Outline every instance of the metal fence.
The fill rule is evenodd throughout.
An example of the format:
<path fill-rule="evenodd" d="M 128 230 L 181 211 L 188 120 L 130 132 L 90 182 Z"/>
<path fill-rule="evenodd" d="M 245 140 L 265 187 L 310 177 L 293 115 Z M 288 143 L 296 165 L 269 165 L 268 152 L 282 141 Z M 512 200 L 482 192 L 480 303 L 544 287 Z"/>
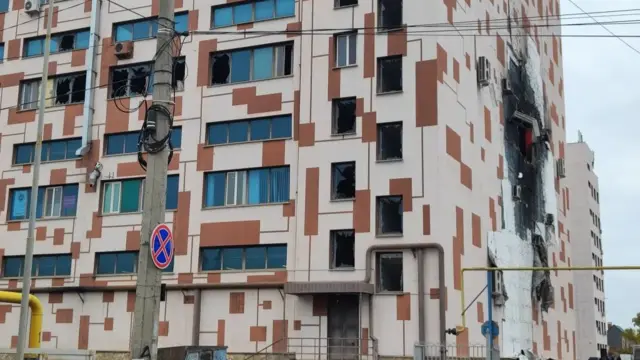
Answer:
<path fill-rule="evenodd" d="M 95 352 L 88 350 L 64 349 L 25 349 L 25 358 L 31 359 L 48 360 L 96 360 Z M 0 349 L 0 360 L 15 360 L 16 354 L 16 349 Z"/>
<path fill-rule="evenodd" d="M 451 359 L 462 360 L 471 360 L 486 359 L 487 353 L 486 345 L 463 345 L 451 344 L 447 345 L 435 344 L 416 344 L 414 348 L 414 360 L 447 360 Z M 494 357 L 494 359 L 500 359 L 495 357 Z"/>

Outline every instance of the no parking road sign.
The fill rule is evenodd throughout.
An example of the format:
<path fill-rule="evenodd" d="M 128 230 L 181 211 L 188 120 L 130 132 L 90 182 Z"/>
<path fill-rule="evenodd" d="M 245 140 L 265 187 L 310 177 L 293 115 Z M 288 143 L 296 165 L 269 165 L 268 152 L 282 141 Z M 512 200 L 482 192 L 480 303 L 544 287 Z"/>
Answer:
<path fill-rule="evenodd" d="M 158 224 L 153 231 L 151 235 L 151 244 L 150 248 L 151 252 L 151 256 L 154 264 L 158 269 L 163 270 L 167 268 L 172 262 L 174 254 L 174 247 L 172 233 L 169 227 L 165 224 Z"/>

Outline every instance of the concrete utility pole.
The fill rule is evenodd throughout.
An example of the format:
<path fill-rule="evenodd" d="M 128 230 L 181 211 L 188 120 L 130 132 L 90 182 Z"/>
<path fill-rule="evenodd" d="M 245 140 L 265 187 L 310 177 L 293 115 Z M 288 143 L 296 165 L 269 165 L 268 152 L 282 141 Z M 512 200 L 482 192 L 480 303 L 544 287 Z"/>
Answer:
<path fill-rule="evenodd" d="M 148 154 L 147 165 L 147 175 L 145 180 L 143 214 L 140 249 L 138 263 L 134 319 L 131 343 L 131 355 L 133 359 L 146 357 L 152 360 L 157 359 L 158 330 L 161 288 L 161 270 L 155 267 L 151 257 L 150 248 L 151 244 L 150 239 L 153 229 L 159 224 L 164 223 L 166 206 L 165 201 L 169 150 L 168 146 L 157 154 Z M 160 0 L 159 5 L 157 44 L 157 50 L 154 71 L 153 104 L 164 107 L 168 110 L 167 114 L 156 112 L 149 117 L 156 120 L 155 133 L 155 139 L 163 139 L 169 132 L 170 120 L 167 115 L 172 113 L 172 82 L 173 54 L 172 47 L 174 23 L 174 0 Z"/>
<path fill-rule="evenodd" d="M 30 197 L 29 220 L 26 244 L 26 250 L 24 262 L 22 285 L 22 293 L 19 324 L 19 330 L 17 347 L 16 352 L 16 360 L 20 360 L 24 359 L 26 338 L 29 314 L 29 301 L 34 244 L 34 237 L 36 221 L 36 214 L 39 180 L 45 108 L 49 58 L 53 13 L 54 7 L 53 0 L 49 0 L 49 4 L 47 12 L 47 26 L 44 51 L 42 77 L 39 93 L 37 133 L 33 166 L 33 171 L 32 184 Z"/>

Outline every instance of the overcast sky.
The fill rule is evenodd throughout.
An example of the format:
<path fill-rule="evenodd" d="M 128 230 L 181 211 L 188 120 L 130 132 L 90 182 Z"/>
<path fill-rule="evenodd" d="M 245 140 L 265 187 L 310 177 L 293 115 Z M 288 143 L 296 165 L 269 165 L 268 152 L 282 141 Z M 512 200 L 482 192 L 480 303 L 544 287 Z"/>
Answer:
<path fill-rule="evenodd" d="M 640 265 L 640 246 L 638 226 L 640 222 L 640 183 L 634 174 L 640 174 L 640 143 L 635 134 L 640 134 L 640 117 L 636 111 L 640 105 L 640 55 L 615 38 L 576 38 L 564 37 L 563 46 L 567 133 L 567 142 L 576 142 L 578 130 L 582 131 L 584 139 L 595 153 L 595 170 L 599 178 L 603 244 L 605 265 Z M 627 328 L 631 324 L 631 319 L 640 309 L 640 271 L 605 271 L 606 320 Z M 640 0 L 572 0 L 582 8 L 589 12 L 640 8 Z M 563 34 L 607 34 L 606 30 L 599 26 L 564 27 Z M 617 35 L 640 35 L 640 25 L 606 25 Z M 568 0 L 561 0 L 561 10 L 563 14 L 574 14 L 580 11 Z M 640 10 L 627 17 L 596 18 L 600 21 L 640 20 Z M 623 39 L 640 52 L 640 38 Z M 564 22 L 586 22 L 590 19 L 577 19 Z"/>

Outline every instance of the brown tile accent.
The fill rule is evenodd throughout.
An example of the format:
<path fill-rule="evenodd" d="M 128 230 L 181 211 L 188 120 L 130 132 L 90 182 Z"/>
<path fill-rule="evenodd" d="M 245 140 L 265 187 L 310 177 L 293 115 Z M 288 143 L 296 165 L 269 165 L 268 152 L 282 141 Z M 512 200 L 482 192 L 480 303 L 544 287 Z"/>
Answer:
<path fill-rule="evenodd" d="M 247 283 L 283 283 L 287 281 L 287 271 L 277 271 L 270 275 L 253 275 L 247 276 Z"/>
<path fill-rule="evenodd" d="M 498 160 L 497 175 L 498 179 L 503 179 L 504 177 L 504 159 L 503 155 L 499 154 L 498 156 Z"/>
<path fill-rule="evenodd" d="M 260 244 L 260 220 L 251 220 L 249 221 L 215 222 L 209 223 L 202 223 L 200 230 L 200 246 L 206 247 L 211 246 L 249 245 Z"/>
<path fill-rule="evenodd" d="M 60 324 L 67 323 L 72 323 L 73 321 L 73 309 L 57 309 L 56 314 L 56 323 Z"/>
<path fill-rule="evenodd" d="M 17 348 L 18 340 L 18 336 L 11 336 L 10 347 L 10 348 L 14 349 Z"/>
<path fill-rule="evenodd" d="M 127 294 L 127 300 L 126 311 L 129 312 L 134 312 L 135 310 L 136 291 L 128 291 Z"/>
<path fill-rule="evenodd" d="M 92 8 L 92 1 L 90 0 L 84 0 L 84 12 L 86 13 L 91 12 Z"/>
<path fill-rule="evenodd" d="M 403 212 L 412 212 L 412 178 L 401 178 L 399 179 L 390 179 L 389 184 L 389 195 L 401 195 L 402 197 Z"/>
<path fill-rule="evenodd" d="M 0 14 L 0 29 L 3 29 L 1 30 L 0 31 L 0 41 L 3 41 L 3 36 L 5 21 L 5 13 L 1 13 L 3 14 Z"/>
<path fill-rule="evenodd" d="M 364 51 L 363 78 L 372 78 L 375 76 L 376 68 L 375 45 L 375 12 L 364 14 Z"/>
<path fill-rule="evenodd" d="M 73 259 L 77 260 L 80 256 L 81 244 L 80 242 L 72 242 L 70 247 L 70 251 Z"/>
<path fill-rule="evenodd" d="M 0 305 L 0 324 L 4 324 L 6 321 L 6 315 L 7 313 L 11 313 L 12 309 L 12 305 Z"/>
<path fill-rule="evenodd" d="M 465 236 L 464 231 L 465 226 L 464 221 L 464 211 L 461 207 L 456 207 L 456 236 L 455 236 L 460 242 L 461 250 L 461 254 L 464 255 Z"/>
<path fill-rule="evenodd" d="M 306 123 L 299 125 L 299 147 L 309 147 L 315 145 L 315 123 Z"/>
<path fill-rule="evenodd" d="M 299 138 L 300 115 L 300 91 L 295 89 L 294 94 L 293 115 L 293 139 L 297 141 Z"/>
<path fill-rule="evenodd" d="M 356 115 L 357 117 L 361 117 L 364 115 L 365 109 L 364 111 L 365 103 L 365 99 L 363 98 L 357 98 L 356 101 Z"/>
<path fill-rule="evenodd" d="M 139 229 L 134 231 L 127 231 L 126 236 L 126 242 L 125 249 L 128 251 L 135 251 L 140 250 L 140 233 Z"/>
<path fill-rule="evenodd" d="M 58 21 L 58 17 L 59 7 L 55 6 L 53 11 L 52 24 L 52 28 L 53 28 L 57 27 Z M 47 28 L 48 18 L 48 11 L 44 11 L 43 22 L 43 27 L 41 28 L 45 29 Z"/>
<path fill-rule="evenodd" d="M 430 205 L 423 205 L 422 210 L 423 230 L 423 235 L 431 235 L 431 218 L 430 213 L 431 213 L 430 209 Z"/>
<path fill-rule="evenodd" d="M 189 245 L 188 233 L 190 214 L 190 191 L 185 192 L 179 192 L 178 197 L 178 206 L 176 212 L 174 213 L 173 232 L 175 250 L 175 255 L 187 255 L 188 251 L 188 243 Z"/>
<path fill-rule="evenodd" d="M 20 231 L 21 229 L 21 222 L 8 222 L 7 225 L 7 231 Z"/>
<path fill-rule="evenodd" d="M 190 10 L 188 14 L 188 30 L 190 31 L 194 31 L 198 29 L 199 10 L 195 9 L 197 10 Z"/>
<path fill-rule="evenodd" d="M 5 59 L 9 61 L 16 60 L 20 59 L 22 51 L 21 50 L 21 39 L 12 39 L 7 42 L 6 56 Z"/>
<path fill-rule="evenodd" d="M 570 309 L 574 309 L 574 288 L 572 283 L 568 283 L 568 301 L 569 307 Z"/>
<path fill-rule="evenodd" d="M 283 217 L 295 217 L 295 209 L 296 211 L 295 204 L 295 200 L 290 200 L 289 203 L 283 205 Z"/>
<path fill-rule="evenodd" d="M 218 320 L 216 336 L 217 334 L 217 340 L 216 345 L 219 346 L 224 346 L 225 344 L 225 320 L 221 319 Z"/>
<path fill-rule="evenodd" d="M 444 48 L 439 44 L 437 44 L 437 78 L 440 83 L 444 83 L 444 74 L 448 74 L 448 54 Z"/>
<path fill-rule="evenodd" d="M 30 173 L 31 171 L 31 165 L 23 165 L 23 173 Z"/>
<path fill-rule="evenodd" d="M 48 75 L 51 76 L 56 75 L 57 73 L 57 62 L 53 61 L 50 61 L 48 64 Z"/>
<path fill-rule="evenodd" d="M 106 317 L 104 320 L 104 324 L 103 327 L 104 331 L 113 331 L 114 319 L 110 317 Z"/>
<path fill-rule="evenodd" d="M 219 273 L 208 273 L 207 276 L 207 283 L 212 284 L 217 284 L 221 283 L 221 274 Z"/>
<path fill-rule="evenodd" d="M 183 304 L 194 304 L 195 302 L 195 296 L 191 295 L 183 295 Z"/>
<path fill-rule="evenodd" d="M 438 72 L 438 60 L 429 60 L 416 62 L 416 125 L 417 127 L 438 125 Z"/>
<path fill-rule="evenodd" d="M 169 334 L 169 322 L 167 321 L 160 321 L 158 325 L 158 335 L 161 336 L 168 336 Z"/>
<path fill-rule="evenodd" d="M 552 38 L 552 42 L 553 50 L 552 54 L 554 63 L 557 64 L 559 64 L 559 46 L 558 41 L 556 36 L 554 35 Z"/>
<path fill-rule="evenodd" d="M 10 108 L 7 121 L 8 125 L 21 124 L 30 123 L 35 121 L 36 111 L 34 110 L 27 110 L 21 111 L 16 108 Z"/>
<path fill-rule="evenodd" d="M 469 330 L 467 327 L 467 329 L 456 337 L 457 352 L 457 356 L 460 357 L 469 357 Z M 455 3 L 455 0 L 451 0 L 454 1 Z"/>
<path fill-rule="evenodd" d="M 477 246 L 475 247 L 481 248 L 482 246 L 482 229 L 481 218 L 480 216 L 475 214 L 476 213 L 472 213 L 472 245 Z"/>
<path fill-rule="evenodd" d="M 397 312 L 396 319 L 398 320 L 407 321 L 411 320 L 411 294 L 407 293 L 396 296 L 396 314 Z"/>
<path fill-rule="evenodd" d="M 116 133 L 121 132 L 125 132 L 129 130 L 129 113 L 127 112 L 120 111 L 120 109 L 130 109 L 130 98 L 119 98 L 117 99 L 109 100 L 107 103 L 106 115 L 105 130 L 105 134 Z"/>
<path fill-rule="evenodd" d="M 5 88 L 16 86 L 18 86 L 20 83 L 24 78 L 24 72 L 20 72 L 22 73 L 13 73 L 4 75 L 0 75 L 0 84 L 2 84 L 2 87 Z"/>
<path fill-rule="evenodd" d="M 52 131 L 53 125 L 51 124 L 44 124 L 43 129 L 43 140 L 51 140 L 52 138 Z"/>
<path fill-rule="evenodd" d="M 453 236 L 453 249 L 452 253 L 453 257 L 453 269 L 454 285 L 454 289 L 459 290 L 461 289 L 461 274 L 460 274 L 462 266 L 462 256 L 464 253 L 464 242 L 463 227 L 459 224 L 463 223 L 463 210 L 457 206 L 456 211 L 457 236 Z"/>
<path fill-rule="evenodd" d="M 43 331 L 42 334 L 42 341 L 45 342 L 50 342 L 52 337 L 52 336 L 51 332 L 47 331 Z"/>
<path fill-rule="evenodd" d="M 477 303 L 476 301 L 477 318 L 478 322 L 482 324 L 485 320 L 484 313 L 484 307 L 483 303 L 478 301 Z"/>
<path fill-rule="evenodd" d="M 261 95 L 257 95 L 257 91 L 255 86 L 242 88 L 236 88 L 232 90 L 232 105 L 236 106 L 243 105 L 247 105 L 247 112 L 249 115 L 267 112 L 281 111 L 282 107 L 282 93 L 276 93 Z"/>
<path fill-rule="evenodd" d="M 43 227 L 36 227 L 35 240 L 38 241 L 42 241 L 46 240 L 47 227 L 45 226 L 41 226 Z"/>
<path fill-rule="evenodd" d="M 302 31 L 302 23 L 300 22 L 295 22 L 291 23 L 288 23 L 286 27 L 287 34 L 287 38 L 291 38 L 297 36 L 299 36 L 301 31 Z"/>
<path fill-rule="evenodd" d="M 243 24 L 239 24 L 236 26 L 236 30 L 241 31 L 245 30 L 249 30 L 253 28 L 254 26 L 254 24 L 252 23 L 245 23 Z"/>
<path fill-rule="evenodd" d="M 86 49 L 82 49 L 80 50 L 76 50 L 72 51 L 71 63 L 71 67 L 78 67 L 83 66 L 85 65 L 86 57 Z"/>
<path fill-rule="evenodd" d="M 284 353 L 288 348 L 288 320 L 273 320 L 272 335 L 273 346 L 272 347 L 272 351 L 276 353 Z"/>
<path fill-rule="evenodd" d="M 50 173 L 50 177 L 49 184 L 52 185 L 61 185 L 66 184 L 67 171 L 66 167 L 61 169 L 52 169 Z"/>
<path fill-rule="evenodd" d="M 110 303 L 114 302 L 115 296 L 115 292 L 113 291 L 106 291 L 101 295 L 103 295 L 102 302 L 105 303 Z"/>
<path fill-rule="evenodd" d="M 370 190 L 356 190 L 355 201 L 354 206 L 353 217 L 353 221 L 354 231 L 357 233 L 367 233 L 371 231 L 371 213 L 370 215 L 371 207 L 371 197 Z"/>
<path fill-rule="evenodd" d="M 75 131 L 75 127 L 76 117 L 83 115 L 83 104 L 75 104 L 71 105 L 65 106 L 64 114 L 63 129 L 63 136 L 70 136 L 74 135 Z"/>
<path fill-rule="evenodd" d="M 361 331 L 361 335 L 360 350 L 361 355 L 368 355 L 369 353 L 369 329 L 367 328 L 362 328 Z"/>
<path fill-rule="evenodd" d="M 193 273 L 181 273 L 179 274 L 178 275 L 178 280 L 177 278 L 178 284 L 192 284 L 193 282 Z"/>
<path fill-rule="evenodd" d="M 335 59 L 335 48 L 336 50 L 335 42 L 336 38 L 334 36 L 330 36 L 328 44 L 328 84 L 327 91 L 328 101 L 341 97 L 341 69 L 336 68 Z M 366 34 L 365 37 L 366 40 Z M 365 60 L 366 63 L 366 57 Z"/>
<path fill-rule="evenodd" d="M 262 167 L 278 166 L 285 165 L 285 140 L 279 140 L 277 141 L 267 141 L 262 143 Z"/>
<path fill-rule="evenodd" d="M 461 162 L 462 150 L 461 142 L 461 138 L 454 130 L 447 126 L 446 129 L 446 148 L 447 154 L 454 158 L 456 161 Z"/>
<path fill-rule="evenodd" d="M 407 28 L 403 27 L 402 29 L 394 31 L 389 31 L 387 34 L 387 55 L 390 56 L 400 55 L 405 56 L 407 55 Z"/>
<path fill-rule="evenodd" d="M 484 109 L 484 135 L 486 140 L 490 143 L 492 142 L 492 130 L 491 117 L 491 113 L 489 109 L 485 106 Z"/>
<path fill-rule="evenodd" d="M 250 329 L 250 341 L 257 341 L 255 342 L 262 341 L 266 341 L 267 329 L 265 326 L 251 326 Z"/>
<path fill-rule="evenodd" d="M 293 330 L 298 331 L 300 331 L 302 326 L 302 324 L 301 320 L 294 320 L 293 326 Z"/>
<path fill-rule="evenodd" d="M 197 81 L 197 86 L 209 86 L 211 81 L 210 80 L 210 53 L 217 51 L 217 39 L 211 39 L 209 40 L 204 40 L 199 42 L 198 49 L 198 58 Z"/>
<path fill-rule="evenodd" d="M 99 212 L 94 212 L 92 218 L 92 224 L 90 229 L 86 233 L 86 237 L 87 239 L 92 238 L 101 238 L 102 236 L 102 218 L 99 214 Z"/>
<path fill-rule="evenodd" d="M 470 53 L 465 53 L 465 64 L 468 70 L 471 70 L 471 58 L 469 54 Z"/>
<path fill-rule="evenodd" d="M 306 168 L 305 202 L 304 236 L 318 235 L 319 202 L 319 168 Z"/>
<path fill-rule="evenodd" d="M 11 289 L 17 289 L 18 280 L 16 279 L 11 279 L 13 280 L 9 280 L 8 284 L 8 288 Z"/>
<path fill-rule="evenodd" d="M 548 325 L 546 320 L 544 320 L 542 321 L 543 329 L 543 350 L 545 351 L 549 351 L 551 350 L 550 345 L 550 337 L 548 331 Z"/>
<path fill-rule="evenodd" d="M 328 298 L 326 294 L 314 294 L 312 297 L 312 316 L 328 316 Z"/>
<path fill-rule="evenodd" d="M 272 301 L 268 300 L 264 300 L 266 301 L 263 301 L 262 306 L 263 310 L 268 310 L 272 309 Z"/>
<path fill-rule="evenodd" d="M 550 60 L 549 71 L 548 69 L 549 80 L 552 85 L 555 85 L 555 68 L 552 60 Z"/>
<path fill-rule="evenodd" d="M 496 46 L 497 56 L 499 63 L 503 66 L 505 66 L 506 62 L 505 60 L 506 56 L 505 44 L 504 40 L 501 36 L 497 34 L 496 37 Z"/>
<path fill-rule="evenodd" d="M 99 85 L 102 87 L 106 87 L 109 82 L 110 71 L 110 67 L 117 64 L 117 59 L 115 55 L 115 47 L 113 46 L 112 37 L 105 37 L 102 41 L 100 70 Z"/>
<path fill-rule="evenodd" d="M 445 5 L 447 9 L 447 21 L 451 24 L 453 25 L 454 19 L 454 12 L 457 8 L 457 1 L 455 0 L 442 0 Z"/>
<path fill-rule="evenodd" d="M 453 76 L 454 80 L 458 83 L 460 83 L 460 65 L 458 61 L 454 58 L 453 59 Z"/>
<path fill-rule="evenodd" d="M 365 112 L 362 117 L 362 142 L 377 142 L 377 112 Z"/>
<path fill-rule="evenodd" d="M 472 170 L 469 166 L 462 162 L 460 164 L 461 169 L 460 176 L 460 183 L 466 187 L 471 190 L 473 190 L 473 179 Z"/>
<path fill-rule="evenodd" d="M 0 179 L 0 211 L 4 211 L 5 207 L 6 199 L 8 191 L 8 186 L 13 185 L 14 185 L 16 179 L 12 178 L 8 178 L 6 179 Z"/>
<path fill-rule="evenodd" d="M 53 293 L 49 293 L 48 298 L 48 303 L 51 304 L 59 304 L 63 303 L 63 293 L 61 292 L 55 292 Z"/>
<path fill-rule="evenodd" d="M 214 148 L 209 146 L 208 148 L 205 144 L 198 144 L 197 154 L 196 171 L 209 171 L 213 170 L 214 152 Z"/>
<path fill-rule="evenodd" d="M 495 201 L 493 198 L 489 198 L 489 214 L 492 224 L 492 231 L 497 231 L 497 217 Z"/>

